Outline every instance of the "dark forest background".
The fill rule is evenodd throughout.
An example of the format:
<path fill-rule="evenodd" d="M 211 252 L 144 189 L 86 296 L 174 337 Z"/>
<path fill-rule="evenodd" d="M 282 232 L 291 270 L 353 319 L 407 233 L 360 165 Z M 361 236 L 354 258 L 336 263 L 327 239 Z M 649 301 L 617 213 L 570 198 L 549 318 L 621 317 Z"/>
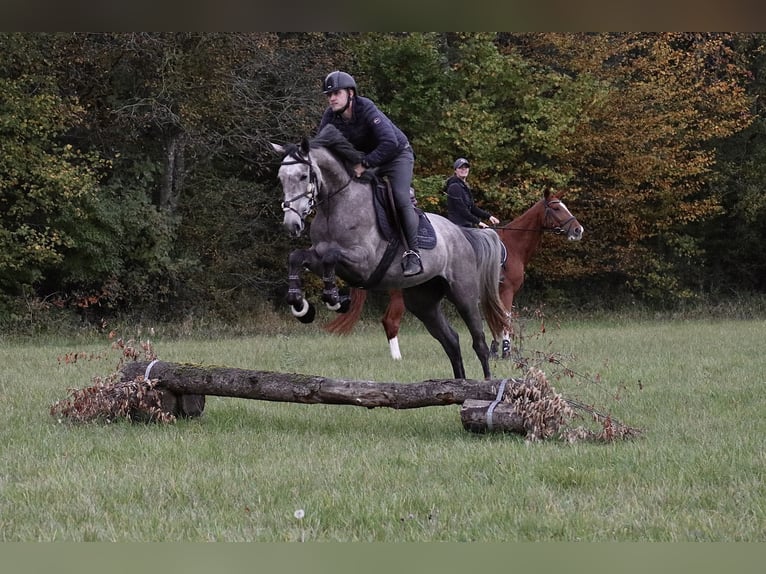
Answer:
<path fill-rule="evenodd" d="M 291 143 L 314 133 L 325 104 L 320 82 L 330 70 L 343 69 L 355 76 L 361 95 L 371 97 L 408 135 L 417 154 L 414 185 L 421 208 L 444 212 L 442 188 L 458 155 L 472 159 L 470 180 L 479 204 L 507 222 L 531 206 L 547 186 L 566 191 L 565 201 L 587 230 L 578 244 L 550 236 L 529 269 L 525 291 L 539 300 L 583 308 L 639 304 L 663 308 L 763 294 L 766 289 L 766 201 L 761 190 L 766 172 L 766 127 L 763 119 L 766 34 L 641 33 L 0 33 L 0 328 L 11 330 L 63 315 L 97 324 L 116 318 L 173 322 L 195 315 L 233 323 L 284 303 L 287 252 L 306 241 L 289 239 L 281 229 L 281 192 L 275 175 L 279 162 L 268 142 Z"/>

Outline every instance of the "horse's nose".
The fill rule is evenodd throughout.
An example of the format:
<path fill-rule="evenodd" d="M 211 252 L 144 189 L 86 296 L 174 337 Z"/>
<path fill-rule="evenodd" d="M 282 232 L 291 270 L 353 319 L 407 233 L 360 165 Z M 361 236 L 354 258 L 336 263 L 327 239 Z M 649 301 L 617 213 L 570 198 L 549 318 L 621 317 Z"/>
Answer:
<path fill-rule="evenodd" d="M 283 225 L 286 229 L 289 234 L 296 237 L 300 236 L 304 228 L 303 222 L 299 218 L 289 217 L 286 215 L 283 221 Z"/>
<path fill-rule="evenodd" d="M 584 233 L 584 228 L 581 226 L 576 226 L 572 229 L 572 233 L 569 236 L 569 240 L 573 240 L 577 241 L 581 240 Z"/>

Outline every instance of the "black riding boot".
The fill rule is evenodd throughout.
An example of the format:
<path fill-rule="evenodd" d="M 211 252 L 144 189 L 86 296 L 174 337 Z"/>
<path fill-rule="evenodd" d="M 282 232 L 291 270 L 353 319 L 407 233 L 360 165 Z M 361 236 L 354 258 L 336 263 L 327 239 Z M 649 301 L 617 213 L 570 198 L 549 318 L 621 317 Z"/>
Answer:
<path fill-rule="evenodd" d="M 420 259 L 417 232 L 419 222 L 418 217 L 411 205 L 399 210 L 400 218 L 407 243 L 409 248 L 404 254 L 402 260 L 402 265 L 403 275 L 406 277 L 419 274 L 423 271 L 422 264 Z"/>

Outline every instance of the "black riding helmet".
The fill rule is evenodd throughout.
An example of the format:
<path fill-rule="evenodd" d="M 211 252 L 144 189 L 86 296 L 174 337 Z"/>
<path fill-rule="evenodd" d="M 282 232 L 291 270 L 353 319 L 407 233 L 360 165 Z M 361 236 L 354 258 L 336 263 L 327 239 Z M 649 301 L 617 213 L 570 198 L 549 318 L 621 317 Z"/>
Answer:
<path fill-rule="evenodd" d="M 326 94 L 342 89 L 353 89 L 357 91 L 356 83 L 353 77 L 349 73 L 337 70 L 329 73 L 325 78 L 323 84 L 323 93 Z"/>

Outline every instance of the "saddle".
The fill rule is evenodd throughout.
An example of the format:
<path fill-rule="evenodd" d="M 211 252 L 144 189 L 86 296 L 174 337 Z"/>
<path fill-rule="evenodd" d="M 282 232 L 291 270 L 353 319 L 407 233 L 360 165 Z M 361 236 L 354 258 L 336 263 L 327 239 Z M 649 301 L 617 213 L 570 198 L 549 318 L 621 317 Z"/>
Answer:
<path fill-rule="evenodd" d="M 382 180 L 376 177 L 371 177 L 371 184 L 373 192 L 373 202 L 378 228 L 384 239 L 388 242 L 399 241 L 398 218 L 395 214 L 396 207 L 389 192 L 387 180 Z M 433 249 L 436 245 L 436 235 L 433 227 L 425 213 L 419 208 L 413 207 L 418 217 L 419 222 L 417 232 L 419 249 Z"/>

